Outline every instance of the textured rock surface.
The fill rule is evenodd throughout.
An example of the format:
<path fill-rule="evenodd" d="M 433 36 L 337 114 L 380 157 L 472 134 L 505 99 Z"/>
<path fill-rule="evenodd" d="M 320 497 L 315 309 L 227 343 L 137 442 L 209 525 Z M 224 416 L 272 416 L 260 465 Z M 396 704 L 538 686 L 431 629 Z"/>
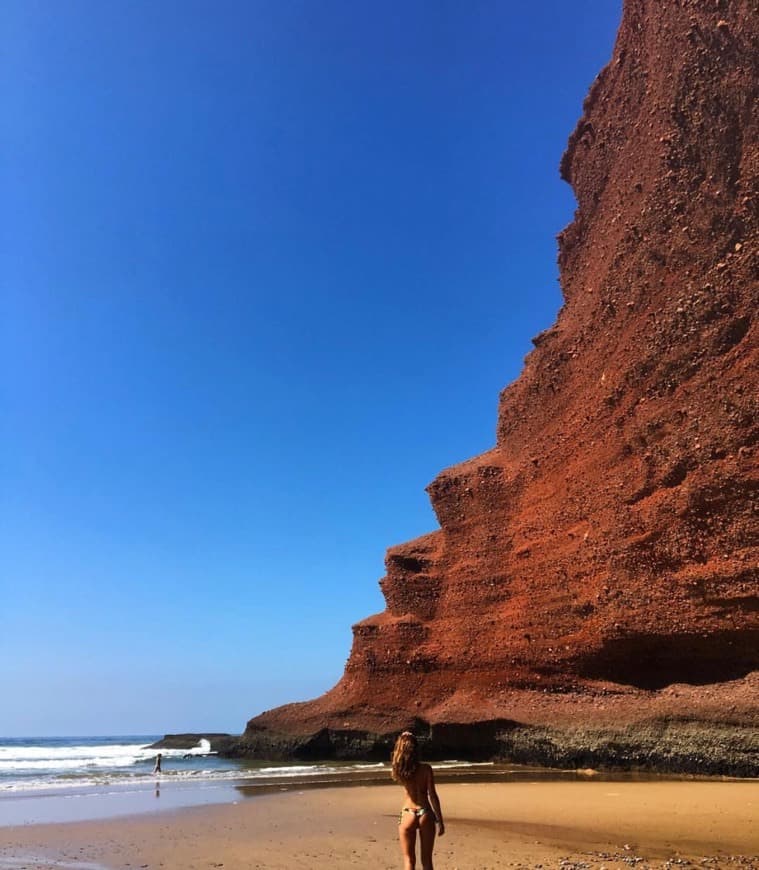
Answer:
<path fill-rule="evenodd" d="M 560 167 L 579 201 L 575 219 L 558 237 L 564 305 L 554 326 L 537 337 L 522 374 L 501 396 L 495 448 L 442 473 L 427 487 L 441 529 L 388 551 L 382 587 L 388 609 L 355 625 L 353 648 L 341 682 L 320 699 L 267 712 L 249 723 L 238 751 L 355 755 L 385 748 L 388 734 L 409 723 L 430 731 L 435 748 L 569 763 L 592 761 L 715 770 L 733 749 L 743 759 L 723 769 L 759 771 L 755 726 L 759 723 L 759 625 L 757 415 L 758 200 L 759 4 L 752 0 L 626 0 L 613 58 L 592 86 Z M 647 756 L 642 733 L 672 736 L 672 753 L 652 738 Z M 530 733 L 532 751 L 515 752 L 514 734 Z"/>

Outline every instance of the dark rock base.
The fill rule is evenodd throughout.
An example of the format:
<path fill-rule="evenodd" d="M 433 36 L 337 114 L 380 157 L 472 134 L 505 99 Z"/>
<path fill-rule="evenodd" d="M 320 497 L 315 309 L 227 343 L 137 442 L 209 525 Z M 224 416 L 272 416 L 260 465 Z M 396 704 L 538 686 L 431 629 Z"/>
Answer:
<path fill-rule="evenodd" d="M 707 723 L 689 720 L 655 720 L 617 729 L 581 726 L 562 729 L 524 725 L 507 719 L 462 725 L 451 724 L 431 725 L 420 719 L 410 724 L 421 739 L 424 757 L 432 761 L 453 758 L 474 761 L 487 760 L 570 769 L 593 768 L 615 770 L 759 778 L 759 733 L 757 729 L 719 723 Z M 249 757 L 276 760 L 388 760 L 397 732 L 381 734 L 351 730 L 324 729 L 308 735 L 279 734 L 266 729 L 255 732 L 249 728 L 243 738 L 229 740 L 221 751 L 229 757 Z"/>

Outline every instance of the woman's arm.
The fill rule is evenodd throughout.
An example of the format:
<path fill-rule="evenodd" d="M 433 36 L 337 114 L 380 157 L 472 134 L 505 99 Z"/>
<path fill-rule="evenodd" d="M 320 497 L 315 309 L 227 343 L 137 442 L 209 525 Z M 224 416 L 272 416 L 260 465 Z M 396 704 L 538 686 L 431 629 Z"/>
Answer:
<path fill-rule="evenodd" d="M 434 775 L 431 766 L 428 766 L 428 773 L 427 792 L 430 803 L 436 818 L 438 829 L 438 835 L 442 836 L 445 832 L 445 829 L 439 797 L 435 788 Z"/>

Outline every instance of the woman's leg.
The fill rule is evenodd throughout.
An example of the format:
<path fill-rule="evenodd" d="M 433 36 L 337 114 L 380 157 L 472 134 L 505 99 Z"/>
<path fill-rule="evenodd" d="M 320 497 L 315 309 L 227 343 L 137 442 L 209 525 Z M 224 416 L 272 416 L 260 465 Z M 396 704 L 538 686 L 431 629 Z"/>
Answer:
<path fill-rule="evenodd" d="M 419 822 L 420 845 L 422 866 L 423 870 L 433 870 L 432 854 L 436 835 L 436 829 L 435 816 L 430 812 L 426 812 Z"/>
<path fill-rule="evenodd" d="M 403 812 L 401 821 L 399 825 L 399 836 L 401 849 L 404 860 L 404 870 L 414 870 L 416 863 L 415 853 L 416 845 L 416 834 L 417 820 L 412 814 Z"/>

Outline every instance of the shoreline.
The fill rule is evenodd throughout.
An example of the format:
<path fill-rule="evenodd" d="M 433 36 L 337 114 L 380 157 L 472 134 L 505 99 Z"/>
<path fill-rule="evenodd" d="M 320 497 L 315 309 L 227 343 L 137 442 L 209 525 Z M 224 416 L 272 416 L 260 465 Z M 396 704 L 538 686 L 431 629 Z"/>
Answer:
<path fill-rule="evenodd" d="M 755 824 L 759 811 L 759 783 L 748 781 L 688 781 L 608 782 L 591 780 L 584 782 L 460 782 L 439 785 L 448 832 L 436 845 L 436 860 L 442 868 L 562 867 L 663 867 L 688 860 L 707 866 L 737 866 L 759 868 L 759 834 Z M 227 870 L 257 867 L 349 868 L 354 867 L 399 868 L 396 824 L 401 791 L 391 783 L 349 788 L 291 789 L 280 793 L 258 794 L 256 801 L 243 797 L 236 803 L 208 805 L 102 820 L 0 828 L 0 868 L 116 870 L 123 867 L 172 868 L 222 866 Z"/>
<path fill-rule="evenodd" d="M 245 776 L 244 769 L 231 778 L 200 777 L 189 779 L 172 777 L 170 772 L 136 781 L 79 785 L 75 783 L 48 789 L 0 792 L 0 832 L 7 827 L 101 821 L 130 817 L 151 816 L 198 806 L 224 805 L 275 794 L 330 789 L 380 788 L 391 783 L 389 766 L 368 765 L 365 769 L 355 769 L 348 763 L 343 770 L 325 763 L 301 767 L 298 773 L 285 775 Z M 540 784 L 597 783 L 759 783 L 759 779 L 709 775 L 653 773 L 645 770 L 631 771 L 555 768 L 525 765 L 501 764 L 494 762 L 472 763 L 451 761 L 433 764 L 437 783 L 444 787 L 450 785 Z"/>

